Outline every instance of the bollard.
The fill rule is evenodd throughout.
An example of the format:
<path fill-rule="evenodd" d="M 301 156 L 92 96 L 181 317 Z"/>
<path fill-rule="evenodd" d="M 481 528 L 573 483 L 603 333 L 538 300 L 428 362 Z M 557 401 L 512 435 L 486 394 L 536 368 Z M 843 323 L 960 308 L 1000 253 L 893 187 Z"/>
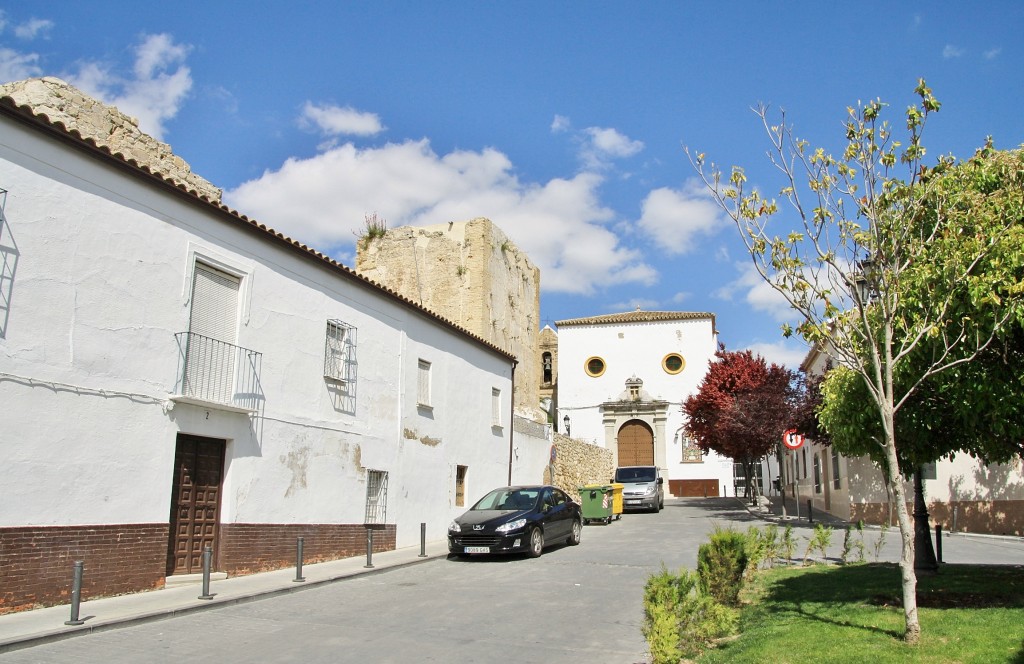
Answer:
<path fill-rule="evenodd" d="M 935 524 L 936 553 L 937 563 L 942 563 L 942 528 L 941 524 Z"/>
<path fill-rule="evenodd" d="M 203 558 L 202 586 L 202 594 L 197 598 L 203 600 L 212 600 L 214 595 L 210 593 L 210 579 L 212 555 L 212 549 L 210 545 L 206 545 L 202 554 Z"/>
<path fill-rule="evenodd" d="M 808 523 L 813 524 L 812 499 L 807 499 L 808 517 Z"/>
<path fill-rule="evenodd" d="M 373 568 L 372 560 L 373 538 L 373 530 L 369 528 L 367 530 L 367 548 L 366 552 L 367 562 L 364 566 L 366 568 Z"/>
<path fill-rule="evenodd" d="M 420 552 L 419 557 L 427 557 L 426 550 L 426 523 L 421 521 L 420 536 Z"/>
<path fill-rule="evenodd" d="M 951 531 L 953 532 L 957 532 L 957 520 L 958 506 L 954 506 L 953 511 Z"/>
<path fill-rule="evenodd" d="M 304 582 L 305 580 L 302 574 L 304 543 L 304 537 L 297 537 L 296 564 L 296 576 L 293 580 L 293 582 Z"/>
<path fill-rule="evenodd" d="M 76 561 L 73 565 L 73 577 L 71 610 L 70 619 L 64 622 L 65 625 L 75 626 L 84 624 L 84 621 L 79 618 L 84 561 Z"/>
<path fill-rule="evenodd" d="M 708 496 L 707 495 L 707 486 L 705 483 L 704 488 L 704 496 L 705 500 Z"/>

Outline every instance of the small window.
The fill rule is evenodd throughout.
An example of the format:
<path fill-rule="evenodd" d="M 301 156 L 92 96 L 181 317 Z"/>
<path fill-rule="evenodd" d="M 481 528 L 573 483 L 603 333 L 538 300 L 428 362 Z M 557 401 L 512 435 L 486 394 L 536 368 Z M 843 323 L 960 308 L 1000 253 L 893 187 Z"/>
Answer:
<path fill-rule="evenodd" d="M 381 524 L 386 523 L 386 504 L 388 475 L 387 471 L 367 470 L 367 486 L 365 524 Z"/>
<path fill-rule="evenodd" d="M 455 506 L 460 507 L 465 507 L 465 481 L 468 468 L 467 466 L 458 465 L 456 469 L 455 494 Z"/>
<path fill-rule="evenodd" d="M 839 453 L 834 448 L 832 451 L 832 464 L 833 486 L 836 490 L 841 488 Z"/>
<path fill-rule="evenodd" d="M 813 457 L 814 489 L 815 493 L 818 494 L 822 493 L 822 485 L 821 478 L 822 472 L 820 456 L 816 453 Z"/>
<path fill-rule="evenodd" d="M 355 352 L 355 328 L 341 320 L 327 320 L 326 336 L 324 356 L 324 377 L 339 382 L 348 382 L 354 378 Z"/>
<path fill-rule="evenodd" d="M 666 373 L 673 375 L 681 373 L 685 367 L 685 361 L 683 357 L 676 353 L 670 353 L 663 358 L 662 365 L 663 368 Z"/>
<path fill-rule="evenodd" d="M 431 405 L 430 393 L 431 383 L 431 363 L 421 359 L 418 362 L 418 377 L 417 404 L 421 406 L 430 407 Z"/>
<path fill-rule="evenodd" d="M 492 388 L 491 400 L 492 412 L 492 426 L 499 427 L 502 425 L 501 418 L 501 393 L 500 389 Z"/>
<path fill-rule="evenodd" d="M 588 359 L 585 364 L 585 370 L 588 375 L 592 377 L 599 377 L 605 372 L 606 366 L 604 361 L 602 358 L 594 356 Z"/>

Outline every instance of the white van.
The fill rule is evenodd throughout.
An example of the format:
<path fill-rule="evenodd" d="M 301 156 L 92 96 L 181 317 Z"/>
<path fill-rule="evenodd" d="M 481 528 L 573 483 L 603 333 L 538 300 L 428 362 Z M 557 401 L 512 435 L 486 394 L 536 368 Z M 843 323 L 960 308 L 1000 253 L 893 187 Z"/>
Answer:
<path fill-rule="evenodd" d="M 624 484 L 623 493 L 623 510 L 638 509 L 644 509 L 659 512 L 664 506 L 664 498 L 663 479 L 658 468 L 654 466 L 624 466 L 616 469 L 613 482 Z"/>

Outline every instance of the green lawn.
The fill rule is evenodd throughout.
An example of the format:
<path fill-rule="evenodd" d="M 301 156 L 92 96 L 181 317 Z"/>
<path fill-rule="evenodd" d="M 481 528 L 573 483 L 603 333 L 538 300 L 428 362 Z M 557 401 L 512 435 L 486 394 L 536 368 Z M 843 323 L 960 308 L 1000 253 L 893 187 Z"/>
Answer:
<path fill-rule="evenodd" d="M 812 663 L 867 662 L 877 664 L 890 662 L 989 663 L 1010 662 L 1024 664 L 1024 566 L 942 565 L 939 575 L 918 577 L 918 602 L 922 635 L 921 643 L 910 647 L 901 641 L 904 624 L 898 567 L 890 564 L 859 564 L 855 565 L 778 568 L 761 572 L 747 591 L 742 615 L 740 636 L 723 643 L 696 661 L 702 662 Z"/>

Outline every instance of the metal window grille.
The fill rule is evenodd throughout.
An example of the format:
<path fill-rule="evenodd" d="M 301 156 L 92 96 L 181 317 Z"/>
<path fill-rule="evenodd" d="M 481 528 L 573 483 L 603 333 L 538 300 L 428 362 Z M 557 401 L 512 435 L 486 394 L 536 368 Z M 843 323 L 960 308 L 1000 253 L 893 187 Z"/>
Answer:
<path fill-rule="evenodd" d="M 254 411 L 260 411 L 264 397 L 260 380 L 262 353 L 190 332 L 175 333 L 179 351 L 179 359 L 175 393 L 212 403 L 222 404 Z"/>
<path fill-rule="evenodd" d="M 365 524 L 381 524 L 386 523 L 386 506 L 388 475 L 387 471 L 368 470 L 367 479 L 367 490 L 365 520 Z"/>
<path fill-rule="evenodd" d="M 325 378 L 341 382 L 349 382 L 354 380 L 355 358 L 355 346 L 356 328 L 340 320 L 327 320 L 324 356 L 324 367 L 323 374 Z"/>
<path fill-rule="evenodd" d="M 833 449 L 832 454 L 832 461 L 833 483 L 834 489 L 841 489 L 840 466 L 839 455 L 837 451 Z"/>
<path fill-rule="evenodd" d="M 822 492 L 821 475 L 821 463 L 819 455 L 815 454 L 813 458 L 814 491 L 819 494 Z"/>
<path fill-rule="evenodd" d="M 431 363 L 424 360 L 418 360 L 418 380 L 417 403 L 426 406 L 431 406 L 430 395 L 430 375 Z"/>

